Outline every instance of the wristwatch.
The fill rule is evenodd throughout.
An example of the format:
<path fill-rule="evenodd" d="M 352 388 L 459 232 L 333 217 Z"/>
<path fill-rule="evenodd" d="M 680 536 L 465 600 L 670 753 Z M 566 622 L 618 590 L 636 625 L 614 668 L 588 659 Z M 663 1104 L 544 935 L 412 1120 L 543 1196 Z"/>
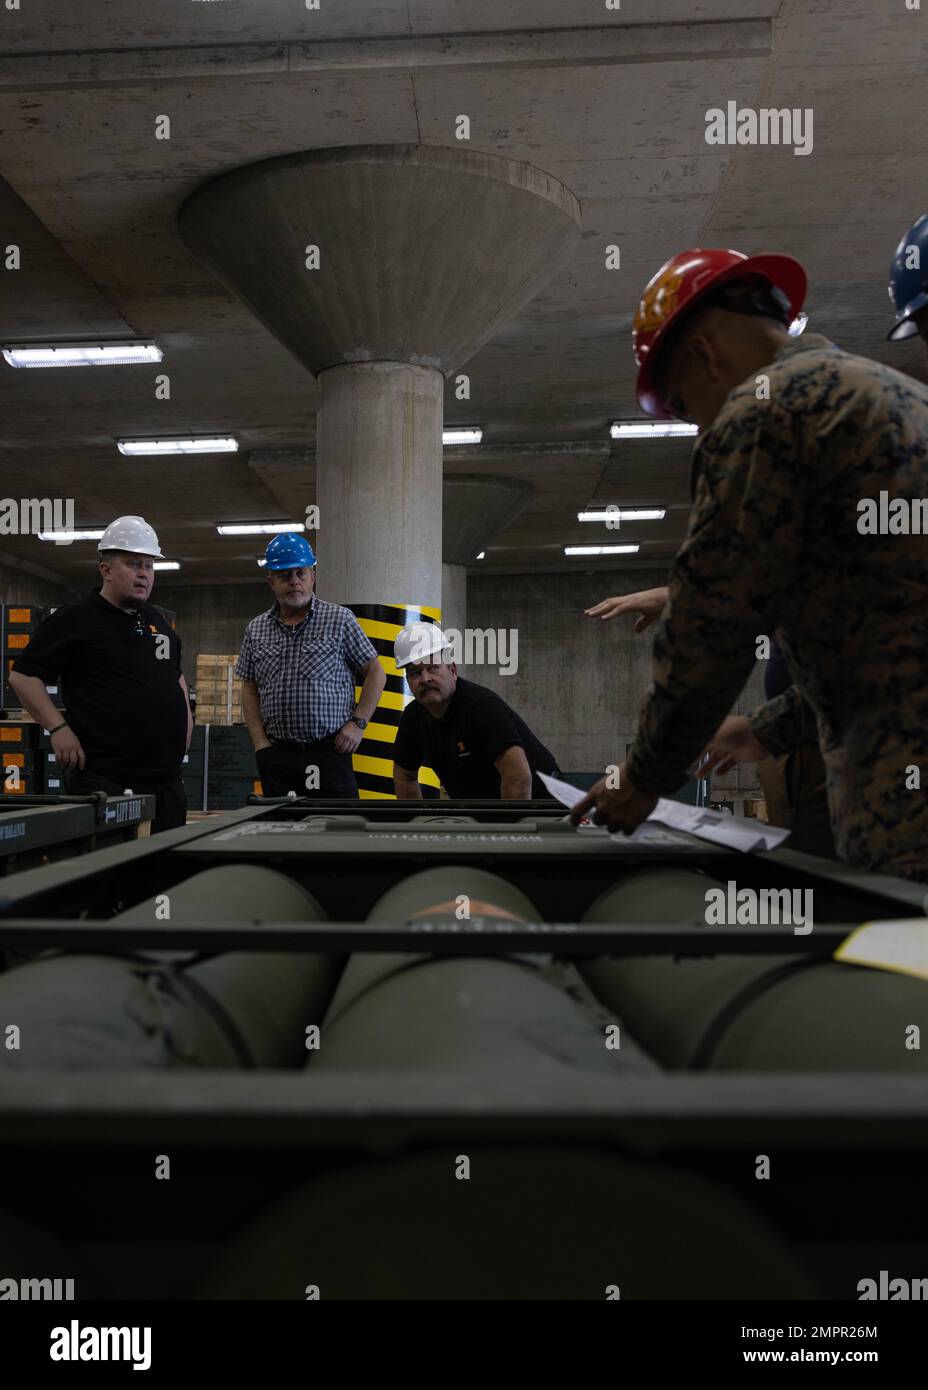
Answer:
<path fill-rule="evenodd" d="M 350 721 L 355 723 L 362 731 L 367 727 L 368 721 L 365 719 L 353 714 L 350 718 Z"/>

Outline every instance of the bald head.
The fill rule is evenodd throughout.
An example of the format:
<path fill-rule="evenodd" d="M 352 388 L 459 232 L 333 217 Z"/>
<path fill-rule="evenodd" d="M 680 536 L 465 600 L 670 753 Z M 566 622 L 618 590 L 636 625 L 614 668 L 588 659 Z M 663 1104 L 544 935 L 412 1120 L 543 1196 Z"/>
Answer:
<path fill-rule="evenodd" d="M 674 336 L 665 360 L 659 365 L 658 374 L 667 401 L 674 403 L 673 408 L 696 423 L 702 431 L 710 426 L 731 390 L 769 364 L 789 338 L 788 329 L 776 319 L 736 312 L 717 305 L 711 305 L 693 312 Z"/>

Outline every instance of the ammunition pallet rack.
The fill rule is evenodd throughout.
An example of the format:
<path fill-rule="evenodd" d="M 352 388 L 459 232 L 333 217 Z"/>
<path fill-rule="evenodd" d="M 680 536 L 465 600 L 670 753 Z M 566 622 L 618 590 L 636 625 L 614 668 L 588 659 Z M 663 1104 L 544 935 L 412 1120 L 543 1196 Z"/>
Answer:
<path fill-rule="evenodd" d="M 907 1030 L 928 1024 L 928 980 L 834 961 L 835 948 L 864 921 L 921 918 L 923 887 L 788 851 L 744 855 L 656 825 L 634 840 L 568 824 L 553 804 L 395 803 L 260 802 L 191 826 L 7 878 L 0 885 L 0 949 L 45 954 L 0 973 L 0 1024 L 21 1020 L 23 1044 L 0 1055 L 0 1152 L 18 1216 L 67 1248 L 80 1276 L 78 1297 L 302 1297 L 308 1279 L 328 1298 L 599 1298 L 613 1282 L 626 1298 L 857 1298 L 857 1280 L 873 1271 L 928 1269 L 928 1219 L 921 1196 L 928 1141 L 924 1053 L 906 1045 Z M 751 891 L 814 895 L 813 927 L 708 925 L 707 893 L 734 884 Z M 184 1172 L 170 1203 L 151 1201 L 151 1156 L 169 1154 Z M 55 1181 L 64 1159 L 82 1198 L 76 1205 Z M 879 1202 L 860 1204 L 859 1191 L 878 1184 Z"/>
<path fill-rule="evenodd" d="M 155 813 L 154 796 L 132 795 L 108 796 L 100 793 L 83 796 L 26 795 L 0 801 L 0 876 L 38 867 L 77 854 L 88 854 L 102 846 L 136 838 L 146 831 Z"/>

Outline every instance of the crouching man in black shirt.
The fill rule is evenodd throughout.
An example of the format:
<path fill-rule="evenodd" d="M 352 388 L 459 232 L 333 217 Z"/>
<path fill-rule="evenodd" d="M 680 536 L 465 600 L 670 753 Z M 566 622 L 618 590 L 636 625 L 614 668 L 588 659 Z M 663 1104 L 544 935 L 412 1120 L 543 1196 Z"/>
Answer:
<path fill-rule="evenodd" d="M 185 825 L 186 801 L 181 774 L 182 760 L 192 733 L 192 716 L 180 662 L 181 642 L 159 611 L 147 602 L 154 583 L 154 557 L 162 555 L 155 531 L 140 517 L 120 517 L 107 528 L 99 545 L 102 585 L 82 603 L 60 607 L 40 624 L 10 673 L 9 683 L 26 710 L 51 733 L 52 747 L 65 776 L 68 793 L 77 795 L 99 790 L 115 796 L 128 789 L 157 798 L 153 833 Z M 66 717 L 52 703 L 44 686 L 60 677 Z"/>
<path fill-rule="evenodd" d="M 421 765 L 432 768 L 451 798 L 499 798 L 507 801 L 550 798 L 537 772 L 560 776 L 554 757 L 513 710 L 497 694 L 457 675 L 456 663 L 447 661 L 448 640 L 437 625 L 417 622 L 401 630 L 394 644 L 395 664 L 403 670 L 415 703 L 408 704 L 401 717 L 394 745 L 393 775 L 398 799 L 421 797 L 417 771 Z"/>

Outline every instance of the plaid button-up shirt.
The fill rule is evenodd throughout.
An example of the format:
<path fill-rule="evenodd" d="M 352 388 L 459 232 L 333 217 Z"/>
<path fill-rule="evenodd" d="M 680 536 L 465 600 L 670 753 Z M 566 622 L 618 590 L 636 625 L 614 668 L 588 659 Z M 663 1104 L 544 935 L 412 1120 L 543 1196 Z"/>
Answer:
<path fill-rule="evenodd" d="M 297 625 L 285 624 L 280 618 L 276 604 L 247 624 L 236 668 L 237 677 L 257 683 L 261 705 L 261 715 L 268 737 L 273 741 L 308 743 L 328 738 L 346 723 L 354 709 L 356 674 L 378 654 L 349 609 L 321 600 L 313 593 L 307 618 Z"/>

